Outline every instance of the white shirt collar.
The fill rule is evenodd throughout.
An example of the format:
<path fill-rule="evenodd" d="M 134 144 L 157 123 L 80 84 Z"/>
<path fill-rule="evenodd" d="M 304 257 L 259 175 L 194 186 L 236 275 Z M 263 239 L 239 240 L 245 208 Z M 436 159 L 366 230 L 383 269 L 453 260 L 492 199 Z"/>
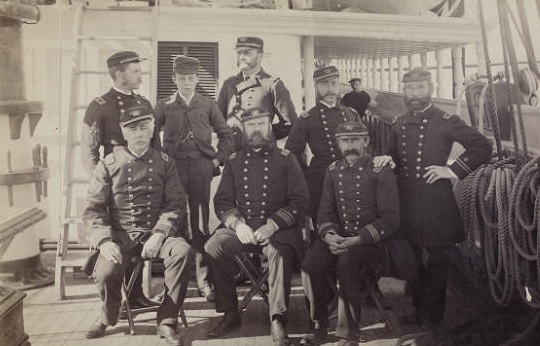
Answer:
<path fill-rule="evenodd" d="M 148 152 L 149 148 L 149 147 L 141 154 L 140 155 L 136 153 L 127 146 L 128 149 L 130 153 L 134 156 L 138 158 L 140 158 L 145 155 Z"/>
<path fill-rule="evenodd" d="M 328 107 L 330 109 L 336 107 L 337 103 L 337 102 L 332 103 L 334 104 L 329 104 L 321 100 L 322 101 L 318 101 Z"/>
<path fill-rule="evenodd" d="M 116 91 L 122 94 L 130 96 L 135 94 L 133 92 L 132 90 L 130 93 L 126 93 L 126 92 L 120 89 L 115 86 L 111 87 Z"/>
<path fill-rule="evenodd" d="M 186 97 L 179 92 L 178 93 L 179 97 L 185 102 L 185 104 L 189 106 L 189 105 L 193 98 L 195 93 L 194 92 L 190 95 L 187 97 Z"/>

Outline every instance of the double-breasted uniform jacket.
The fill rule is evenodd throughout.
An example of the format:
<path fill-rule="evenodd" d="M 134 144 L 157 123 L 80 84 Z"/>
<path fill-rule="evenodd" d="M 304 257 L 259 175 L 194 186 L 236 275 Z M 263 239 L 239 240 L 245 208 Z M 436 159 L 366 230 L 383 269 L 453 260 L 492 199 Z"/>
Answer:
<path fill-rule="evenodd" d="M 342 156 L 335 138 L 335 130 L 338 124 L 349 121 L 361 121 L 357 112 L 351 108 L 338 103 L 335 107 L 330 108 L 319 101 L 316 106 L 312 108 L 307 112 L 302 113 L 293 126 L 289 135 L 285 148 L 293 152 L 304 170 L 307 166 L 303 155 L 307 143 L 314 154 L 309 166 L 313 166 L 326 168 L 332 162 L 341 158 Z"/>
<path fill-rule="evenodd" d="M 446 166 L 454 142 L 461 144 L 466 150 L 448 167 L 461 180 L 490 158 L 492 147 L 487 138 L 461 120 L 458 116 L 449 114 L 431 105 L 427 110 L 415 114 L 409 111 L 393 124 L 390 132 L 387 153 L 391 155 L 397 166 L 400 198 L 401 227 L 412 244 L 426 247 L 445 246 L 451 245 L 464 239 L 462 222 L 453 191 L 451 180 L 441 179 L 429 185 L 423 177 L 429 165 Z"/>
<path fill-rule="evenodd" d="M 285 121 L 292 124 L 296 120 L 297 116 L 295 109 L 288 90 L 280 78 L 270 75 L 262 69 L 245 81 L 242 72 L 225 80 L 221 89 L 217 100 L 219 108 L 226 119 L 236 114 L 235 112 L 241 109 L 246 110 L 252 108 L 263 108 L 270 112 L 273 120 L 274 115 L 277 114 Z"/>
<path fill-rule="evenodd" d="M 186 211 L 186 197 L 173 161 L 169 156 L 155 149 L 151 148 L 139 158 L 135 156 L 125 146 L 115 146 L 113 152 L 98 163 L 89 186 L 87 198 L 88 205 L 84 211 L 83 218 L 86 228 L 90 231 L 93 246 L 97 246 L 106 239 L 111 239 L 123 249 L 129 249 L 134 245 L 130 240 L 138 236 L 143 232 L 163 232 L 166 236 L 181 234 L 179 227 L 184 227 Z"/>
<path fill-rule="evenodd" d="M 112 152 L 114 146 L 125 145 L 125 141 L 121 132 L 119 124 L 120 114 L 124 112 L 131 107 L 142 105 L 153 111 L 153 108 L 149 100 L 140 95 L 136 94 L 127 95 L 112 88 L 109 91 L 100 97 L 95 98 L 88 106 L 85 113 L 83 121 L 85 125 L 85 131 L 89 132 L 83 136 L 84 141 L 82 149 L 83 162 L 87 163 L 88 176 L 91 177 L 94 169 L 100 158 L 100 146 L 104 146 L 104 157 Z M 154 135 L 151 145 L 156 149 L 160 149 L 160 143 L 159 136 Z"/>
<path fill-rule="evenodd" d="M 197 158 L 205 156 L 211 160 L 217 158 L 220 162 L 224 162 L 232 151 L 232 131 L 225 121 L 215 101 L 200 94 L 195 93 L 188 107 L 176 92 L 170 96 L 159 101 L 156 106 L 156 124 L 159 129 L 163 129 L 163 151 L 175 158 Z M 212 132 L 218 135 L 217 152 L 212 145 Z"/>
<path fill-rule="evenodd" d="M 232 154 L 230 160 L 226 162 L 222 178 L 214 198 L 214 205 L 216 214 L 222 221 L 235 214 L 242 219 L 254 230 L 266 223 L 269 217 L 280 229 L 271 237 L 271 241 L 288 244 L 294 247 L 300 259 L 303 251 L 301 231 L 297 224 L 305 216 L 308 206 L 308 191 L 299 165 L 294 156 L 286 150 L 279 149 L 275 145 L 269 149 L 262 149 L 257 152 L 247 147 L 243 150 Z"/>
<path fill-rule="evenodd" d="M 370 156 L 366 156 L 356 165 L 350 166 L 344 158 L 334 162 L 329 166 L 326 174 L 321 204 L 318 212 L 319 234 L 322 238 L 326 232 L 333 230 L 342 236 L 359 236 L 362 245 L 375 244 L 385 244 L 380 247 L 384 266 L 383 275 L 404 279 L 414 278 L 417 274 L 416 266 L 412 265 L 415 261 L 411 248 L 398 229 L 400 217 L 398 191 L 395 173 L 387 166 L 375 169 Z"/>

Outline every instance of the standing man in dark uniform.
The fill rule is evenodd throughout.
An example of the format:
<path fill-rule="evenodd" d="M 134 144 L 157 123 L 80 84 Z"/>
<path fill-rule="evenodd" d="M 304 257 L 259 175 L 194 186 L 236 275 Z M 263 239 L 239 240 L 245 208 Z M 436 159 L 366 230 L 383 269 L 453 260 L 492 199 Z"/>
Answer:
<path fill-rule="evenodd" d="M 151 103 L 141 95 L 134 93 L 140 86 L 142 82 L 142 75 L 140 62 L 146 59 L 131 51 L 121 51 L 110 56 L 107 60 L 108 71 L 113 81 L 113 87 L 105 94 L 94 99 L 87 108 L 85 113 L 82 131 L 82 160 L 88 179 L 91 180 L 100 157 L 100 147 L 103 146 L 105 156 L 111 153 L 115 146 L 122 146 L 126 144 L 119 125 L 120 118 L 128 108 L 136 106 L 143 106 L 151 110 Z M 142 288 L 142 277 L 135 282 L 129 304 L 134 308 L 147 307 L 158 304 L 145 297 Z M 159 136 L 154 134 L 151 144 L 156 150 L 160 148 Z"/>
<path fill-rule="evenodd" d="M 352 88 L 352 91 L 344 95 L 341 101 L 341 103 L 356 110 L 359 115 L 363 118 L 368 107 L 369 103 L 371 99 L 368 93 L 362 90 L 361 89 L 361 78 L 352 78 L 349 82 Z"/>
<path fill-rule="evenodd" d="M 173 161 L 169 156 L 150 147 L 150 141 L 154 132 L 154 118 L 151 110 L 138 106 L 126 110 L 120 117 L 122 133 L 127 142 L 127 146 L 116 146 L 97 166 L 88 191 L 88 205 L 83 216 L 84 223 L 92 236 L 92 244 L 99 249 L 99 255 L 93 273 L 103 305 L 99 318 L 85 334 L 88 339 L 104 336 L 106 327 L 117 323 L 121 301 L 121 285 L 126 269 L 132 266 L 132 258 L 140 256 L 144 259 L 163 258 L 165 267 L 164 278 L 165 291 L 163 300 L 157 312 L 157 334 L 165 338 L 169 345 L 182 345 L 182 341 L 176 331 L 178 313 L 186 294 L 193 254 L 188 243 L 182 237 L 172 237 L 178 232 L 186 213 L 185 194 L 181 184 Z M 142 249 L 138 245 L 141 239 L 147 239 Z"/>
<path fill-rule="evenodd" d="M 302 263 L 302 269 L 309 275 L 314 295 L 315 316 L 319 329 L 315 331 L 315 342 L 323 342 L 326 336 L 329 314 L 327 306 L 333 301 L 337 280 L 339 284 L 338 318 L 336 336 L 341 340 L 335 345 L 346 346 L 357 346 L 360 336 L 361 311 L 364 300 L 368 297 L 380 275 L 385 254 L 385 239 L 394 233 L 399 223 L 399 204 L 395 173 L 387 166 L 374 169 L 371 157 L 365 152 L 370 140 L 367 128 L 362 122 L 346 122 L 338 125 L 335 136 L 343 158 L 330 164 L 325 179 L 318 220 L 320 224 L 318 228 L 321 241 L 311 248 Z"/>
<path fill-rule="evenodd" d="M 191 231 L 194 247 L 197 251 L 196 262 L 196 274 L 199 293 L 209 301 L 213 301 L 213 293 L 209 282 L 208 271 L 202 252 L 206 237 L 210 235 L 209 220 L 210 186 L 214 171 L 225 161 L 232 151 L 232 132 L 219 110 L 215 101 L 194 91 L 198 82 L 199 60 L 195 58 L 179 55 L 173 63 L 173 79 L 179 90 L 167 98 L 159 101 L 156 107 L 157 127 L 164 130 L 163 145 L 163 150 L 174 158 L 181 181 L 188 194 L 189 216 Z M 212 147 L 212 133 L 216 133 L 218 138 L 217 151 Z"/>
<path fill-rule="evenodd" d="M 317 213 L 321 197 L 326 169 L 330 163 L 342 157 L 334 137 L 336 126 L 341 123 L 348 121 L 359 121 L 359 116 L 356 111 L 339 103 L 340 91 L 339 72 L 335 66 L 319 67 L 314 73 L 313 77 L 318 98 L 317 104 L 307 112 L 302 113 L 293 126 L 286 144 L 285 148 L 295 154 L 304 172 L 310 195 L 310 215 L 315 227 L 317 224 Z M 304 158 L 306 143 L 310 148 L 313 156 L 308 167 Z"/>
<path fill-rule="evenodd" d="M 256 37 L 238 37 L 236 45 L 237 63 L 240 73 L 225 80 L 219 94 L 218 101 L 219 108 L 233 130 L 235 134 L 235 142 L 234 151 L 240 150 L 242 146 L 241 121 L 241 112 L 251 108 L 263 108 L 270 112 L 272 121 L 276 115 L 285 126 L 276 126 L 275 137 L 279 139 L 286 137 L 291 124 L 293 124 L 297 116 L 289 91 L 279 77 L 272 76 L 263 70 L 261 66 L 263 55 L 263 40 Z"/>
<path fill-rule="evenodd" d="M 387 156 L 375 157 L 374 164 L 378 167 L 388 164 L 397 168 L 401 218 L 400 227 L 413 246 L 419 268 L 419 277 L 410 282 L 416 314 L 406 319 L 410 322 L 419 322 L 431 328 L 437 327 L 442 321 L 445 309 L 448 268 L 448 255 L 451 247 L 464 239 L 463 225 L 452 188 L 452 179 L 462 179 L 490 158 L 492 147 L 487 138 L 461 120 L 458 116 L 448 114 L 432 105 L 431 96 L 434 89 L 430 72 L 422 69 L 415 69 L 406 73 L 403 78 L 404 99 L 408 110 L 391 128 Z M 450 166 L 447 162 L 454 142 L 461 144 L 466 150 Z M 428 254 L 426 262 L 423 259 L 423 251 Z"/>
<path fill-rule="evenodd" d="M 205 246 L 205 251 L 209 256 L 214 280 L 216 311 L 225 313 L 220 323 L 208 333 L 209 338 L 221 336 L 240 326 L 241 319 L 238 311 L 238 300 L 234 279 L 236 272 L 236 265 L 233 256 L 240 252 L 249 252 L 262 253 L 268 258 L 269 281 L 269 314 L 271 322 L 271 334 L 276 346 L 288 345 L 288 339 L 285 329 L 289 303 L 293 263 L 298 263 L 303 253 L 301 230 L 298 224 L 304 218 L 308 205 L 308 193 L 300 167 L 294 156 L 287 151 L 277 148 L 271 132 L 270 113 L 263 109 L 246 110 L 242 115 L 244 136 L 246 145 L 243 150 L 232 154 L 230 160 L 226 163 L 221 182 L 214 198 L 215 210 L 224 227 L 217 230 Z"/>
<path fill-rule="evenodd" d="M 142 75 L 140 62 L 146 59 L 131 51 L 121 51 L 110 56 L 107 60 L 108 71 L 113 81 L 113 87 L 105 94 L 94 99 L 89 105 L 86 110 L 82 132 L 82 159 L 88 178 L 90 179 L 100 158 L 99 149 L 103 146 L 105 156 L 112 152 L 114 146 L 126 145 L 120 129 L 119 122 L 120 117 L 128 108 L 140 105 L 152 109 L 151 103 L 141 95 L 134 93 L 140 86 L 142 82 Z M 152 141 L 152 147 L 160 149 L 159 137 L 155 136 Z"/>

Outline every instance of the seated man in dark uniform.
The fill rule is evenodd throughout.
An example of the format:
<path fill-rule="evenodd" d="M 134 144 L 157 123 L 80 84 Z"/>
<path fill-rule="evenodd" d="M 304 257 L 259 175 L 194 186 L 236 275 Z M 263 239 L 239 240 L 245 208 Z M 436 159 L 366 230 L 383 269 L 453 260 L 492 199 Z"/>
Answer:
<path fill-rule="evenodd" d="M 344 95 L 341 101 L 342 104 L 352 108 L 356 110 L 363 120 L 365 113 L 371 100 L 371 99 L 368 93 L 361 89 L 361 78 L 352 78 L 349 82 L 352 88 L 352 91 Z"/>
<path fill-rule="evenodd" d="M 373 288 L 381 272 L 386 253 L 385 238 L 393 234 L 399 223 L 399 205 L 396 178 L 389 166 L 374 169 L 372 159 L 365 152 L 369 142 L 368 129 L 360 122 L 346 122 L 338 125 L 336 131 L 337 143 L 344 158 L 334 162 L 328 167 L 318 216 L 319 224 L 318 229 L 321 241 L 312 248 L 303 260 L 302 268 L 309 276 L 313 292 L 315 310 L 313 315 L 320 327 L 319 332 L 315 331 L 316 342 L 322 342 L 326 335 L 329 314 L 327 306 L 333 301 L 336 290 L 336 280 L 339 281 L 339 290 L 338 319 L 336 331 L 339 346 L 357 346 L 360 338 L 360 323 L 362 304 Z"/>
<path fill-rule="evenodd" d="M 234 279 L 236 272 L 236 265 L 233 256 L 240 252 L 251 252 L 262 253 L 268 258 L 269 282 L 269 297 L 271 332 L 275 345 L 280 346 L 288 344 L 285 328 L 286 323 L 294 262 L 299 260 L 303 250 L 301 230 L 298 224 L 306 214 L 309 201 L 308 192 L 301 169 L 294 155 L 277 147 L 272 132 L 270 113 L 263 109 L 255 108 L 242 113 L 244 140 L 244 150 L 232 154 L 225 166 L 222 178 L 214 199 L 215 212 L 224 226 L 216 231 L 204 247 L 209 257 L 214 281 L 216 311 L 226 313 L 217 326 L 208 332 L 208 337 L 216 337 L 224 335 L 240 326 L 240 316 L 238 312 L 238 300 Z"/>
<path fill-rule="evenodd" d="M 133 259 L 139 256 L 144 259 L 163 258 L 165 267 L 164 278 L 165 292 L 163 300 L 157 312 L 157 334 L 165 338 L 169 345 L 182 345 L 182 340 L 176 332 L 177 317 L 185 296 L 190 275 L 190 269 L 194 256 L 188 243 L 182 238 L 172 236 L 180 233 L 178 227 L 185 227 L 186 207 L 186 198 L 173 160 L 163 153 L 150 147 L 150 141 L 154 132 L 154 117 L 151 111 L 142 105 L 128 109 L 120 116 L 120 124 L 122 133 L 127 142 L 127 146 L 116 146 L 111 153 L 98 163 L 89 187 L 87 200 L 88 205 L 83 215 L 85 225 L 91 234 L 93 245 L 99 249 L 99 256 L 96 262 L 93 273 L 103 305 L 100 316 L 87 332 L 86 337 L 90 339 L 104 336 L 106 326 L 112 326 L 117 323 L 121 301 L 121 285 L 125 271 L 132 265 Z M 138 240 L 148 238 L 141 250 Z"/>

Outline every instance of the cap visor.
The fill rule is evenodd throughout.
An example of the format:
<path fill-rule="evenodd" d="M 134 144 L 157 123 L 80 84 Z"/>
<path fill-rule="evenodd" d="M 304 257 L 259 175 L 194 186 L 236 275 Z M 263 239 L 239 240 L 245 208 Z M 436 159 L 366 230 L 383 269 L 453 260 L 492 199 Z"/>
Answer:
<path fill-rule="evenodd" d="M 154 117 L 152 114 L 148 114 L 148 115 L 138 117 L 121 123 L 120 122 L 120 126 L 124 127 L 129 125 L 135 123 L 146 120 L 154 119 Z"/>

